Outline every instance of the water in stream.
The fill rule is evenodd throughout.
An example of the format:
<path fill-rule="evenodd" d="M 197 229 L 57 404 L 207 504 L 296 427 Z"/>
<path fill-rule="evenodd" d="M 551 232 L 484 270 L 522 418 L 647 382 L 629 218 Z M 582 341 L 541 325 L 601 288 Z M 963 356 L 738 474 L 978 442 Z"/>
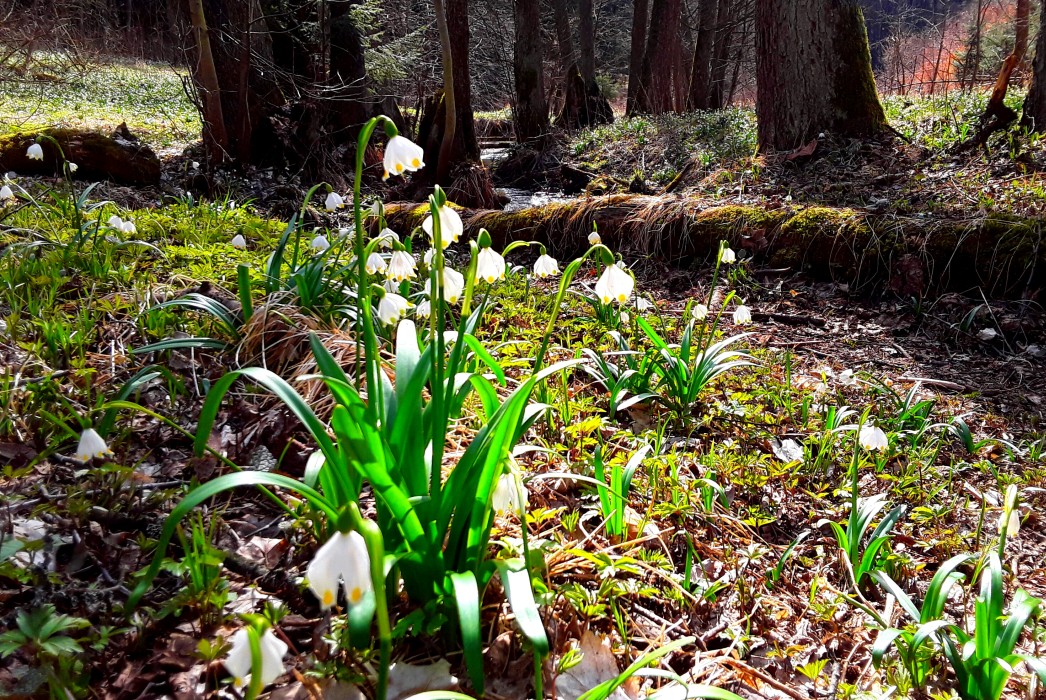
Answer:
<path fill-rule="evenodd" d="M 540 190 L 536 191 L 519 188 L 506 187 L 497 189 L 508 197 L 509 201 L 504 207 L 504 211 L 517 211 L 533 207 L 538 207 L 549 203 L 570 201 L 576 198 L 559 191 L 548 191 Z M 509 154 L 510 147 L 483 148 L 481 152 L 481 161 L 487 168 L 492 168 Z"/>

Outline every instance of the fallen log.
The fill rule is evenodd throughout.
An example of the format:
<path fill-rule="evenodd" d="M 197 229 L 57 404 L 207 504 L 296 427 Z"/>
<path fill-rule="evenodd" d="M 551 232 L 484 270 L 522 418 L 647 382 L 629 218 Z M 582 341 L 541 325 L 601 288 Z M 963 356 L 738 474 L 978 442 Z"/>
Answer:
<path fill-rule="evenodd" d="M 49 136 L 59 144 L 66 159 L 78 166 L 74 177 L 85 180 L 106 179 L 122 184 L 137 185 L 154 185 L 160 182 L 161 164 L 155 153 L 131 134 L 125 125 L 120 125 L 111 136 L 85 129 L 57 128 L 8 134 L 0 137 L 0 171 L 13 171 L 21 175 L 55 175 L 61 172 L 59 153 L 53 142 L 45 138 L 36 138 L 41 134 Z M 27 155 L 27 149 L 35 142 L 39 142 L 44 154 L 43 160 L 31 160 Z"/>
<path fill-rule="evenodd" d="M 612 249 L 634 256 L 653 256 L 682 267 L 708 262 L 722 239 L 767 266 L 792 270 L 848 284 L 852 290 L 870 291 L 888 289 L 905 296 L 980 289 L 999 297 L 1032 297 L 1046 284 L 1046 243 L 1043 239 L 1043 220 L 992 214 L 962 219 L 929 219 L 872 214 L 853 209 L 816 206 L 797 206 L 775 209 L 744 205 L 712 206 L 695 198 L 675 196 L 612 195 L 554 203 L 519 211 L 461 210 L 466 232 L 472 235 L 486 227 L 497 248 L 516 240 L 535 240 L 547 245 L 551 252 L 562 259 L 578 255 L 588 247 L 587 237 L 595 223 L 604 242 Z M 385 209 L 390 227 L 400 231 L 411 231 L 429 214 L 426 205 L 392 203 Z"/>

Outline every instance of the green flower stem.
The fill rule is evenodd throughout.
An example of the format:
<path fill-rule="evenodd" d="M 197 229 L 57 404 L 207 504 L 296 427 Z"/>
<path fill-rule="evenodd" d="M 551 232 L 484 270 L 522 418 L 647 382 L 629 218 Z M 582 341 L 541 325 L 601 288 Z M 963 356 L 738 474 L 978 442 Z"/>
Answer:
<path fill-rule="evenodd" d="M 358 529 L 366 541 L 370 557 L 371 577 L 375 597 L 379 644 L 379 657 L 377 688 L 375 696 L 376 700 L 385 700 L 388 686 L 388 670 L 391 663 L 392 640 L 384 564 L 385 556 L 383 537 L 379 526 L 372 521 L 359 517 Z"/>
<path fill-rule="evenodd" d="M 433 366 L 431 400 L 433 415 L 442 425 L 435 428 L 431 434 L 441 436 L 446 434 L 446 419 L 444 408 L 444 378 L 445 346 L 443 331 L 445 327 L 445 310 L 443 300 L 442 275 L 445 264 L 442 242 L 442 235 L 437 196 L 432 194 L 428 200 L 433 223 L 432 225 L 433 263 L 430 270 L 430 304 L 431 342 L 435 344 L 435 351 L 432 355 Z M 444 444 L 439 440 L 433 440 L 429 496 L 432 501 L 433 512 L 439 513 L 441 509 L 442 482 L 441 478 Z"/>
<path fill-rule="evenodd" d="M 596 252 L 604 252 L 612 257 L 610 250 L 602 244 L 596 244 L 568 266 L 564 272 L 541 343 L 539 350 L 535 358 L 535 365 L 533 371 L 536 375 L 543 367 L 551 336 L 554 330 L 560 313 L 563 300 L 569 287 L 583 262 L 588 259 Z"/>
<path fill-rule="evenodd" d="M 260 645 L 260 630 L 255 626 L 252 625 L 247 627 L 248 637 L 251 655 L 251 678 L 244 695 L 245 700 L 254 700 L 263 690 L 261 674 L 262 668 L 262 655 Z"/>

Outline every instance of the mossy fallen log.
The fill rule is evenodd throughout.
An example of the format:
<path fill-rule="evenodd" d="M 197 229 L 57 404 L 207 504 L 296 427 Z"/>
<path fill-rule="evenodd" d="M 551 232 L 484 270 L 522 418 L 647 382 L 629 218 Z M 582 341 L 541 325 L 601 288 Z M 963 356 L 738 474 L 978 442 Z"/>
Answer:
<path fill-rule="evenodd" d="M 746 250 L 759 264 L 776 268 L 789 267 L 817 278 L 847 283 L 854 289 L 889 289 L 905 296 L 980 288 L 995 296 L 1026 297 L 1041 291 L 1046 281 L 1046 243 L 1043 239 L 1043 221 L 993 214 L 961 219 L 937 219 L 871 214 L 852 209 L 817 206 L 793 206 L 774 209 L 745 205 L 709 206 L 697 199 L 677 196 L 612 195 L 555 203 L 519 211 L 461 210 L 466 230 L 472 234 L 485 227 L 498 247 L 516 239 L 541 241 L 559 258 L 569 258 L 587 249 L 587 237 L 595 223 L 605 244 L 634 256 L 655 256 L 682 268 L 709 260 L 723 238 L 734 248 Z M 421 224 L 428 207 L 415 204 L 394 204 L 387 206 L 387 217 L 394 230 L 408 231 Z"/>
<path fill-rule="evenodd" d="M 149 147 L 136 139 L 127 129 L 124 124 L 111 135 L 85 129 L 58 128 L 14 133 L 0 136 L 0 171 L 13 171 L 21 175 L 54 175 L 60 172 L 59 152 L 54 143 L 45 138 L 37 138 L 41 133 L 50 136 L 59 144 L 67 160 L 76 164 L 77 168 L 74 178 L 87 180 L 106 179 L 122 184 L 135 185 L 154 185 L 159 183 L 161 171 L 160 159 Z M 44 152 L 43 160 L 30 160 L 26 151 L 33 142 L 39 142 Z"/>

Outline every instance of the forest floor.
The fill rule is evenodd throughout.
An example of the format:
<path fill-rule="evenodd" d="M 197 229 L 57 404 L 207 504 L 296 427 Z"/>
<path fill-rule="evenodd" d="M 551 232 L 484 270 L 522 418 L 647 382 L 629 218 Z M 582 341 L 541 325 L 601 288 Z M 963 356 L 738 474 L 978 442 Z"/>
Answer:
<path fill-rule="evenodd" d="M 684 686 L 710 685 L 749 698 L 954 697 L 957 677 L 936 642 L 907 663 L 893 650 L 873 664 L 872 650 L 883 626 L 915 628 L 889 580 L 920 604 L 935 573 L 952 557 L 969 554 L 939 616 L 972 633 L 977 590 L 993 551 L 1002 552 L 1007 608 L 1021 590 L 1046 598 L 1046 315 L 1036 299 L 996 300 L 971 292 L 919 299 L 857 294 L 844 282 L 828 282 L 746 258 L 715 273 L 714 258 L 685 270 L 627 256 L 643 303 L 608 312 L 591 293 L 600 270 L 586 262 L 564 300 L 551 345 L 554 359 L 582 358 L 585 364 L 550 378 L 543 399 L 554 409 L 524 436 L 517 458 L 530 495 L 526 521 L 535 590 L 552 652 L 540 671 L 546 695 L 573 700 L 647 653 L 679 643 L 621 687 L 596 698 L 684 697 Z M 165 155 L 166 174 L 161 188 L 98 187 L 86 207 L 75 203 L 84 183 L 53 178 L 16 178 L 18 200 L 0 208 L 0 690 L 13 697 L 234 697 L 221 661 L 243 615 L 277 603 L 286 614 L 276 627 L 291 649 L 269 698 L 352 697 L 350 683 L 372 693 L 377 655 L 347 644 L 343 616 L 325 614 L 300 582 L 316 544 L 314 519 L 282 489 L 277 497 L 297 510 L 294 519 L 261 492 L 242 488 L 210 500 L 187 523 L 154 585 L 135 612 L 125 605 L 168 514 L 189 490 L 229 470 L 218 458 L 193 453 L 193 438 L 207 389 L 236 367 L 263 364 L 298 387 L 313 373 L 305 334 L 319 331 L 335 345 L 347 334 L 342 295 L 308 307 L 292 294 L 266 296 L 263 269 L 310 183 L 282 171 L 228 175 L 220 202 L 187 195 L 199 180 L 191 157 L 174 153 L 192 142 L 193 124 L 174 72 L 118 65 L 108 78 L 93 69 L 82 91 L 58 100 L 54 81 L 0 87 L 0 130 L 59 124 L 127 125 Z M 805 162 L 754 159 L 751 112 L 632 120 L 572 137 L 563 151 L 576 166 L 627 184 L 640 168 L 647 188 L 669 184 L 694 161 L 682 185 L 712 201 L 786 206 L 786 199 L 931 217 L 997 211 L 1036 217 L 1045 197 L 1038 144 L 956 156 L 944 154 L 977 112 L 977 96 L 887 100 L 893 124 L 915 143 L 836 144 Z M 265 392 L 247 384 L 227 398 L 207 442 L 238 466 L 302 477 L 313 445 L 307 432 Z M 508 263 L 522 266 L 490 289 L 490 309 L 476 335 L 512 384 L 526 377 L 556 300 L 556 281 L 534 281 L 524 274 L 536 255 L 517 250 Z M 391 597 L 398 699 L 431 687 L 475 692 L 445 608 L 421 610 L 399 591 Z M 674 344 L 691 324 L 692 303 L 724 311 L 715 337 L 736 336 L 753 363 L 724 372 L 680 410 L 652 367 L 664 353 L 640 322 Z M 484 591 L 482 622 L 487 698 L 533 698 L 533 660 L 497 577 Z M 904 508 L 877 557 L 866 536 L 852 552 L 838 542 L 829 522 L 847 523 L 853 473 L 863 507 Z M 624 469 L 640 451 L 617 525 L 593 480 L 606 480 L 595 458 L 597 447 L 606 466 Z M 450 469 L 485 421 L 473 401 L 454 424 L 445 467 Z M 491 557 L 521 557 L 520 519 L 512 513 L 495 518 Z M 94 425 L 114 454 L 89 465 L 71 459 L 80 429 Z M 237 290 L 239 265 L 246 266 L 255 310 L 272 304 L 264 322 L 245 325 Z M 866 413 L 889 439 L 882 452 L 858 448 L 855 427 Z M 1046 626 L 1033 616 L 1016 651 L 1041 657 Z M 231 316 L 163 304 L 193 292 L 218 302 Z M 1016 699 L 1036 692 L 1028 668 L 1018 663 L 1003 696 Z M 313 210 L 309 220 L 334 239 L 351 215 Z M 1020 530 L 1001 537 L 1009 486 L 1017 488 Z M 611 406 L 616 385 L 657 394 L 619 411 Z M 204 336 L 221 342 L 209 347 L 141 350 L 147 344 Z M 752 325 L 733 325 L 731 292 L 752 310 Z M 120 234 L 103 225 L 114 214 L 134 221 L 136 232 Z M 454 265 L 467 264 L 467 246 L 451 247 Z M 293 234 L 306 246 L 314 233 L 299 225 Z M 310 393 L 317 411 L 330 410 L 323 394 Z M 236 233 L 246 237 L 245 250 L 229 245 Z M 864 560 L 879 578 L 855 572 Z"/>

